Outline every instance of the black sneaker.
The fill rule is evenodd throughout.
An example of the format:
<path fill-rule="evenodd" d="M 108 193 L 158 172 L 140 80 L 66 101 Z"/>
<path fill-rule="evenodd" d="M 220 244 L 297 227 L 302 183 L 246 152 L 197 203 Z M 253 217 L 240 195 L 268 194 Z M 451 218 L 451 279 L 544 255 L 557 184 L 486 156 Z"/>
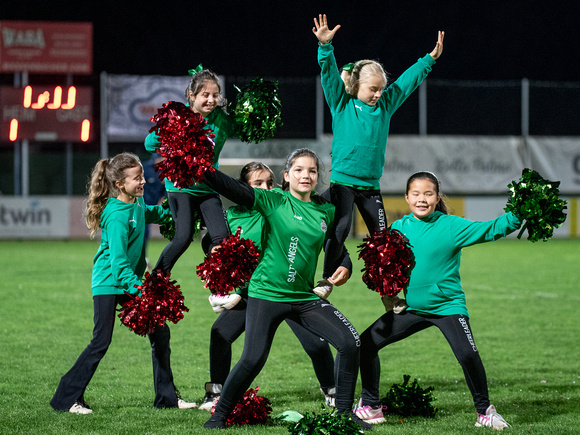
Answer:
<path fill-rule="evenodd" d="M 373 426 L 370 424 L 366 422 L 357 416 L 354 412 L 350 411 L 350 417 L 352 421 L 353 421 L 358 425 L 364 430 L 367 431 L 373 430 Z"/>
<path fill-rule="evenodd" d="M 205 430 L 206 429 L 225 429 L 226 427 L 226 423 L 224 420 L 215 418 L 212 416 L 204 425 Z"/>

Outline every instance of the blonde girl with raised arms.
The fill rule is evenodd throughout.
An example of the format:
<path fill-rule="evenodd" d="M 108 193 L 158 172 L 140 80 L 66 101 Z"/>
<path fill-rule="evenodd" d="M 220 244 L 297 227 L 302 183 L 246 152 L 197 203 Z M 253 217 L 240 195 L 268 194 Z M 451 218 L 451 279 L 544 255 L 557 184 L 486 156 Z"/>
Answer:
<path fill-rule="evenodd" d="M 424 80 L 443 51 L 444 32 L 439 32 L 435 48 L 406 70 L 395 82 L 388 84 L 388 77 L 381 64 L 373 60 L 361 60 L 343 67 L 342 76 L 335 59 L 332 41 L 341 26 L 329 27 L 326 15 L 320 15 L 314 21 L 313 32 L 319 41 L 318 52 L 318 62 L 321 68 L 321 81 L 325 97 L 331 113 L 333 138 L 332 143 L 331 172 L 329 194 L 331 203 L 336 207 L 336 229 L 329 239 L 325 259 L 323 278 L 329 277 L 336 267 L 338 247 L 347 239 L 352 223 L 353 208 L 355 203 L 371 235 L 387 227 L 387 221 L 380 189 L 380 181 L 383 171 L 390 123 L 392 115 Z M 324 297 L 333 289 L 328 280 L 324 279 L 315 287 L 315 292 Z"/>

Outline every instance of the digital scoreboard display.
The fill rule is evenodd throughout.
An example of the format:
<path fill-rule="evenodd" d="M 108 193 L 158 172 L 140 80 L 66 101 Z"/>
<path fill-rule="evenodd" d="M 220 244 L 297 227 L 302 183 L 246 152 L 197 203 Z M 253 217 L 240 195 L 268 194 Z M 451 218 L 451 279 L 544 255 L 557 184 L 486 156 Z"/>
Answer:
<path fill-rule="evenodd" d="M 18 88 L 6 86 L 0 86 L 0 108 L 1 112 L 0 129 L 0 141 L 6 141 L 28 140 L 45 142 L 58 141 L 89 142 L 92 138 L 92 88 L 87 86 L 62 86 L 30 85 L 25 87 Z"/>

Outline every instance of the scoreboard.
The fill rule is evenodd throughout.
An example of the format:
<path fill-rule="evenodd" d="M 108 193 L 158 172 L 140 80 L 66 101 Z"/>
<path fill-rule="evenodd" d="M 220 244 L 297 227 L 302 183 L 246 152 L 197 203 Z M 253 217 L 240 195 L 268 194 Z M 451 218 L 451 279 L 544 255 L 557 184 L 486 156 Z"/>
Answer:
<path fill-rule="evenodd" d="M 92 88 L 88 86 L 34 85 L 23 87 L 0 86 L 0 141 L 32 140 L 45 142 L 58 141 L 89 142 L 92 138 Z"/>

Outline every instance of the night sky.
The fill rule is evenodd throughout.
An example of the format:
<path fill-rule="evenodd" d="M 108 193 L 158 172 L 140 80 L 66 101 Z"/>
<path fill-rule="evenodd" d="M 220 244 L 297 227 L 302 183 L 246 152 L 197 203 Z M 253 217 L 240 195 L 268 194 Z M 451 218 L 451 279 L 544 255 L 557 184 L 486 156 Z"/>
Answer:
<path fill-rule="evenodd" d="M 206 1 L 74 1 L 3 0 L 0 12 L 0 20 L 91 21 L 94 26 L 94 73 L 105 71 L 110 73 L 182 75 L 199 63 L 223 75 L 272 77 L 317 75 L 319 71 L 316 59 L 316 38 L 312 33 L 313 17 L 326 12 L 331 26 L 342 25 L 334 40 L 338 65 L 364 58 L 378 59 L 392 75 L 397 76 L 418 58 L 431 51 L 436 42 L 437 30 L 445 30 L 444 52 L 431 76 L 440 79 L 481 80 L 521 79 L 565 81 L 580 81 L 578 64 L 580 1 L 541 2 L 533 0 L 491 1 L 427 0 L 337 1 Z"/>

